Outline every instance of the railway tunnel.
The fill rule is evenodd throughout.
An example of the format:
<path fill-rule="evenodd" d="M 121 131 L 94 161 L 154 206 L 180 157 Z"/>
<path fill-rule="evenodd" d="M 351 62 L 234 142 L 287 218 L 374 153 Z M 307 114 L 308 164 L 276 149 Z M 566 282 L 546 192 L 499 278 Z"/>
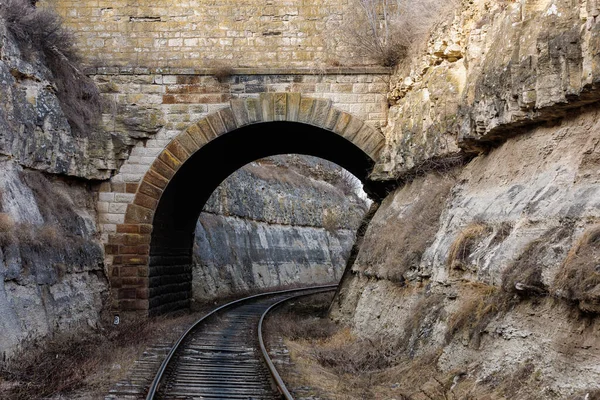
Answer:
<path fill-rule="evenodd" d="M 224 179 L 247 163 L 269 156 L 293 153 L 318 157 L 337 164 L 353 174 L 363 183 L 366 192 L 376 198 L 380 189 L 368 179 L 383 144 L 383 136 L 373 128 L 349 114 L 337 110 L 327 101 L 297 98 L 295 110 L 292 94 L 264 95 L 259 99 L 238 100 L 230 109 L 225 109 L 198 122 L 174 139 L 159 156 L 145 176 L 132 203 L 128 207 L 124 223 L 117 228 L 118 234 L 109 239 L 118 242 L 119 255 L 115 257 L 111 281 L 118 300 L 112 305 L 123 311 L 141 311 L 153 315 L 188 307 L 191 300 L 194 232 L 197 220 L 207 200 Z M 283 109 L 271 108 L 278 98 L 284 98 Z M 260 115 L 252 115 L 252 110 L 260 109 Z M 137 274 L 137 279 L 126 278 Z"/>

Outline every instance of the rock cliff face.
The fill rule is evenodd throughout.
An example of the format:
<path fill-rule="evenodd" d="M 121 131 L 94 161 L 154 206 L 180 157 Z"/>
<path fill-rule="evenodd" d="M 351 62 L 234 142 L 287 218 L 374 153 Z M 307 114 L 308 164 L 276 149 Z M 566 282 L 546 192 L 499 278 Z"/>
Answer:
<path fill-rule="evenodd" d="M 376 178 L 402 178 L 403 185 L 387 197 L 372 220 L 354 264 L 344 280 L 332 316 L 350 322 L 357 334 L 372 338 L 380 336 L 393 345 L 410 369 L 432 364 L 436 372 L 417 381 L 400 383 L 400 389 L 418 398 L 445 379 L 455 384 L 445 393 L 464 398 L 592 398 L 600 389 L 600 281 L 599 277 L 600 251 L 600 135 L 597 80 L 597 4 L 593 1 L 522 1 L 512 2 L 463 1 L 453 21 L 439 26 L 423 58 L 417 57 L 400 68 L 389 97 L 392 105 L 387 130 L 388 158 L 379 165 Z"/>
<path fill-rule="evenodd" d="M 2 335 L 0 342 L 0 354 L 11 353 L 21 342 L 52 334 L 56 331 L 96 326 L 108 294 L 108 283 L 103 269 L 104 253 L 96 231 L 95 198 L 89 185 L 49 176 L 35 170 L 27 170 L 11 161 L 5 159 L 0 162 L 1 175 L 0 180 L 1 205 L 0 222 L 0 328 Z"/>
<path fill-rule="evenodd" d="M 377 175 L 383 179 L 402 175 L 425 162 L 454 155 L 474 154 L 535 125 L 564 117 L 570 109 L 598 101 L 600 96 L 597 88 L 600 77 L 598 54 L 600 26 L 597 22 L 598 6 L 595 1 L 557 1 L 551 0 L 493 1 L 477 0 L 460 4 L 454 18 L 442 24 L 433 34 L 424 54 L 416 56 L 398 69 L 395 81 L 388 96 L 391 107 L 386 131 L 389 143 L 387 158 L 380 163 Z"/>
<path fill-rule="evenodd" d="M 0 354 L 11 354 L 20 343 L 49 335 L 56 331 L 96 325 L 108 290 L 108 284 L 104 272 L 104 252 L 97 233 L 95 203 L 96 199 L 92 184 L 78 178 L 94 179 L 107 177 L 116 164 L 114 142 L 101 135 L 93 137 L 74 137 L 53 89 L 46 79 L 51 72 L 33 55 L 25 59 L 20 52 L 19 47 L 0 19 L 0 273 Z"/>
<path fill-rule="evenodd" d="M 200 217 L 196 230 L 194 284 L 194 299 L 199 302 L 241 291 L 289 285 L 293 283 L 302 284 L 338 282 L 354 240 L 356 229 L 366 209 L 365 202 L 356 196 L 354 184 L 342 175 L 339 168 L 326 161 L 304 156 L 278 156 L 252 163 L 232 175 L 215 191 Z"/>
<path fill-rule="evenodd" d="M 110 178 L 127 156 L 136 139 L 145 138 L 157 132 L 148 130 L 135 115 L 126 120 L 119 119 L 117 122 L 129 129 L 97 129 L 92 132 L 80 132 L 72 130 L 56 95 L 57 89 L 50 81 L 51 72 L 44 63 L 43 56 L 29 50 L 24 55 L 18 42 L 7 28 L 4 20 L 0 18 L 0 133 L 0 155 L 7 156 L 25 167 L 50 173 L 95 180 Z M 136 131 L 131 125 L 141 125 Z"/>

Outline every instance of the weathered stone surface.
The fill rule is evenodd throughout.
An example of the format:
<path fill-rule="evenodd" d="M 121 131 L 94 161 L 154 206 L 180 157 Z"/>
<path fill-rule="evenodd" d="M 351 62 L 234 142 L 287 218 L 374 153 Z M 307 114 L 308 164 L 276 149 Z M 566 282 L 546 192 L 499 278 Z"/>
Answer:
<path fill-rule="evenodd" d="M 96 1 L 40 0 L 37 5 L 55 7 L 64 19 L 66 25 L 77 31 L 78 43 L 86 57 L 108 70 L 118 70 L 129 74 L 154 68 L 205 68 L 220 76 L 220 80 L 227 81 L 230 68 L 240 67 L 255 70 L 266 66 L 275 69 L 327 67 L 339 62 L 342 55 L 351 63 L 357 63 L 353 48 L 340 39 L 339 29 L 335 29 L 345 15 L 350 16 L 354 10 L 352 4 L 342 0 L 323 0 L 317 4 L 308 2 L 265 3 L 258 0 L 214 4 L 211 0 L 201 0 L 190 4 L 173 1 L 158 3 L 147 0 L 138 1 L 134 4 L 115 4 L 109 7 Z M 255 92 L 264 92 L 261 82 L 254 82 Z"/>
<path fill-rule="evenodd" d="M 151 137 L 159 131 L 166 123 L 161 109 L 155 105 L 140 105 L 118 104 L 116 114 L 114 128 L 105 127 L 105 130 L 112 131 L 128 136 L 134 139 L 142 139 Z"/>
<path fill-rule="evenodd" d="M 40 172 L 24 170 L 13 161 L 0 161 L 1 224 L 0 231 L 0 330 L 2 334 L 0 341 L 0 353 L 9 355 L 25 340 L 33 340 L 61 330 L 95 327 L 99 320 L 103 302 L 108 294 L 108 283 L 103 270 L 104 256 L 102 246 L 97 237 L 96 214 L 94 210 L 94 199 L 89 187 L 56 178 L 50 178 Z"/>
<path fill-rule="evenodd" d="M 476 153 L 521 132 L 524 126 L 539 124 L 564 117 L 569 109 L 576 108 L 600 100 L 600 90 L 597 83 L 600 78 L 597 59 L 600 47 L 599 35 L 600 27 L 592 12 L 582 7 L 582 2 L 538 0 L 499 3 L 494 1 L 480 0 L 472 2 L 462 2 L 452 23 L 445 24 L 432 36 L 424 56 L 410 60 L 399 69 L 389 97 L 391 106 L 388 125 L 385 130 L 388 145 L 375 175 L 381 179 L 394 178 L 420 166 L 429 160 L 455 156 L 463 152 Z"/>
<path fill-rule="evenodd" d="M 120 137 L 101 132 L 96 132 L 86 135 L 74 135 L 53 89 L 48 79 L 51 73 L 44 65 L 34 58 L 30 61 L 25 61 L 14 38 L 7 31 L 3 21 L 0 21 L 0 112 L 0 154 L 10 157 L 24 166 L 56 174 L 66 175 L 90 179 L 107 179 L 118 166 L 127 151 L 125 144 L 128 140 L 126 135 Z"/>
<path fill-rule="evenodd" d="M 219 187 L 208 201 L 196 227 L 194 253 L 195 263 L 193 287 L 194 299 L 198 302 L 229 295 L 241 290 L 254 290 L 297 283 L 304 284 L 333 282 L 339 280 L 354 239 L 356 228 L 365 210 L 365 204 L 339 182 L 338 168 L 323 160 L 298 156 L 278 156 L 252 163 L 233 174 Z"/>

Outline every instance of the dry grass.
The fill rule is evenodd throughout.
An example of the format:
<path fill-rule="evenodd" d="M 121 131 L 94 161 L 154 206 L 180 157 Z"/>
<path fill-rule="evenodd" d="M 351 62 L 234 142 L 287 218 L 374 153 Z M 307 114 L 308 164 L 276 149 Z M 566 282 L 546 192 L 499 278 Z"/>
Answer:
<path fill-rule="evenodd" d="M 4 381 L 5 389 L 0 397 L 7 400 L 26 400 L 61 395 L 68 397 L 73 391 L 84 390 L 93 398 L 102 398 L 111 384 L 123 378 L 125 374 L 147 346 L 159 337 L 173 340 L 179 335 L 179 331 L 173 329 L 173 326 L 185 326 L 192 321 L 190 316 L 164 317 L 151 320 L 134 320 L 118 326 L 105 326 L 98 332 L 79 334 L 63 334 L 30 344 L 12 359 L 0 364 L 0 381 Z"/>
<path fill-rule="evenodd" d="M 325 230 L 331 233 L 335 233 L 340 227 L 341 223 L 339 212 L 338 214 L 335 209 L 324 209 L 322 215 L 322 225 Z"/>
<path fill-rule="evenodd" d="M 417 351 L 424 343 L 431 338 L 433 327 L 441 318 L 443 314 L 445 295 L 432 292 L 431 294 L 424 294 L 414 306 L 409 311 L 410 315 L 406 320 L 404 324 L 404 332 L 397 342 L 396 347 L 406 355 L 411 358 L 415 357 Z"/>
<path fill-rule="evenodd" d="M 382 66 L 392 67 L 408 56 L 411 50 L 421 45 L 427 40 L 434 24 L 440 21 L 442 16 L 447 14 L 457 2 L 453 0 L 442 2 L 435 0 L 353 0 L 350 4 L 349 12 L 345 15 L 337 33 L 338 39 L 343 48 L 350 49 L 353 57 L 359 57 Z"/>
<path fill-rule="evenodd" d="M 69 196 L 62 192 L 60 183 L 64 183 L 64 181 L 55 177 L 45 175 L 37 171 L 29 170 L 24 170 L 19 173 L 21 179 L 31 190 L 33 194 L 39 210 L 44 220 L 48 224 L 58 226 L 63 231 L 75 236 L 80 236 L 85 228 L 85 222 L 81 216 L 76 212 L 77 205 L 73 203 L 73 197 Z M 83 207 L 93 207 L 92 196 L 90 194 L 84 201 L 87 203 L 79 205 Z"/>
<path fill-rule="evenodd" d="M 468 259 L 475 248 L 483 238 L 491 233 L 491 228 L 485 224 L 479 222 L 475 222 L 470 224 L 460 231 L 458 235 L 452 244 L 448 255 L 447 264 L 451 271 L 473 271 L 474 268 L 470 265 Z"/>
<path fill-rule="evenodd" d="M 269 316 L 267 324 L 269 337 L 279 336 L 294 340 L 304 339 L 309 340 L 318 340 L 326 338 L 332 335 L 339 330 L 339 327 L 326 317 L 327 312 L 332 301 L 333 293 L 325 293 L 304 298 L 301 298 L 292 302 L 287 303 Z"/>
<path fill-rule="evenodd" d="M 290 352 L 292 364 L 284 369 L 283 376 L 289 388 L 303 394 L 295 397 L 351 400 L 380 399 L 425 400 L 458 400 L 524 398 L 535 400 L 542 400 L 546 394 L 540 388 L 548 386 L 548 381 L 534 360 L 525 360 L 521 363 L 482 377 L 480 365 L 475 364 L 477 357 L 472 362 L 453 370 L 443 370 L 438 367 L 440 356 L 454 353 L 444 353 L 444 344 L 430 340 L 426 335 L 435 330 L 432 323 L 444 321 L 445 315 L 441 295 L 423 293 L 423 297 L 408 312 L 414 315 L 406 320 L 403 337 L 397 338 L 372 337 L 368 339 L 356 337 L 347 327 L 343 327 L 330 337 L 314 339 L 306 338 L 293 339 L 287 338 L 284 342 Z M 517 305 L 518 300 L 495 287 L 478 284 L 463 284 L 456 311 L 448 317 L 450 329 L 446 340 L 453 342 L 452 346 L 468 345 L 472 348 L 480 348 L 482 336 L 491 322 Z M 419 351 L 414 351 L 419 340 L 424 342 Z M 403 346 L 409 336 L 413 339 L 408 346 Z"/>
<path fill-rule="evenodd" d="M 373 274 L 403 285 L 418 269 L 423 254 L 433 241 L 439 228 L 439 219 L 455 181 L 451 175 L 431 174 L 427 177 L 418 179 L 406 185 L 402 190 L 412 195 L 419 195 L 419 200 L 405 206 L 400 219 L 396 210 L 391 209 L 387 215 L 378 215 L 373 221 L 371 228 L 376 234 L 366 236 L 362 246 L 361 252 L 370 256 L 360 260 L 366 274 Z M 395 196 L 402 196 L 401 192 Z"/>
<path fill-rule="evenodd" d="M 54 253 L 66 253 L 78 251 L 79 248 L 83 248 L 88 241 L 82 237 L 65 232 L 60 226 L 54 224 L 36 225 L 25 223 L 8 223 L 0 227 L 0 247 L 17 246 L 21 247 L 21 253 L 23 264 L 26 264 L 30 256 L 37 254 L 43 254 L 50 250 Z"/>
<path fill-rule="evenodd" d="M 318 361 L 320 365 L 331 370 L 338 375 L 347 374 L 352 374 L 376 371 L 388 368 L 393 365 L 398 353 L 397 349 L 388 339 L 383 337 L 363 338 L 356 338 L 348 328 L 342 330 L 328 340 L 327 346 L 323 346 L 317 347 L 311 350 L 313 357 Z"/>
<path fill-rule="evenodd" d="M 87 133 L 96 122 L 101 112 L 101 107 L 99 91 L 91 79 L 82 72 L 81 59 L 75 47 L 76 41 L 72 33 L 64 28 L 59 15 L 48 9 L 38 9 L 27 0 L 4 0 L 0 6 L 0 14 L 6 22 L 8 29 L 18 42 L 24 56 L 33 61 L 35 57 L 41 56 L 53 75 L 49 78 L 56 88 L 57 94 L 63 111 L 69 122 L 74 133 L 81 134 Z"/>
<path fill-rule="evenodd" d="M 327 346 L 319 346 L 312 349 L 311 354 L 324 367 L 329 368 L 339 374 L 369 371 L 382 369 L 390 365 L 392 359 L 392 355 L 395 351 L 384 338 L 372 339 L 360 339 L 351 334 L 348 328 L 342 328 L 331 321 L 326 315 L 332 300 L 332 294 L 313 296 L 306 300 L 298 301 L 287 306 L 270 317 L 267 324 L 269 337 L 281 336 L 286 340 L 327 342 Z"/>
<path fill-rule="evenodd" d="M 464 293 L 461 297 L 461 307 L 454 313 L 449 316 L 447 323 L 447 329 L 445 338 L 446 343 L 450 343 L 458 334 L 462 334 L 470 346 L 477 349 L 480 345 L 481 337 L 489 323 L 501 313 L 510 309 L 514 304 L 514 298 L 501 291 L 497 287 L 480 284 L 472 284 L 464 287 Z"/>
<path fill-rule="evenodd" d="M 550 229 L 537 239 L 530 242 L 519 256 L 510 266 L 506 268 L 502 275 L 502 289 L 507 292 L 517 294 L 525 297 L 533 295 L 548 295 L 548 290 L 547 286 L 543 281 L 543 260 L 544 256 L 553 251 L 552 247 L 561 240 L 571 235 L 573 230 L 572 226 L 568 225 L 561 226 Z"/>
<path fill-rule="evenodd" d="M 578 302 L 580 309 L 585 312 L 600 313 L 600 225 L 587 229 L 572 247 L 554 280 L 552 286 L 552 290 L 560 296 L 568 300 Z"/>
<path fill-rule="evenodd" d="M 0 234 L 2 234 L 13 231 L 15 227 L 15 222 L 13 218 L 7 213 L 0 213 Z"/>

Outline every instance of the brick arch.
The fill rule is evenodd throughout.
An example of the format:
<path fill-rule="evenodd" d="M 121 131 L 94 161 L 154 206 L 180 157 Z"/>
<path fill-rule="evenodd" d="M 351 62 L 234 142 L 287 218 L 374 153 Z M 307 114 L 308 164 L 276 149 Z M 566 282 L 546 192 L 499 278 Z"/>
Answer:
<path fill-rule="evenodd" d="M 132 203 L 127 206 L 124 223 L 117 225 L 116 234 L 110 235 L 107 244 L 114 255 L 110 275 L 114 309 L 141 312 L 160 312 L 183 307 L 189 302 L 184 293 L 191 290 L 191 258 L 190 225 L 179 227 L 169 213 L 185 207 L 171 206 L 171 211 L 160 211 L 160 203 L 174 202 L 179 193 L 189 207 L 196 203 L 189 199 L 198 172 L 188 165 L 216 157 L 213 161 L 228 157 L 226 137 L 244 138 L 247 147 L 252 135 L 259 137 L 270 128 L 271 138 L 291 132 L 295 135 L 310 137 L 315 148 L 321 137 L 328 148 L 321 151 L 295 151 L 295 147 L 270 149 L 265 142 L 264 154 L 236 163 L 234 154 L 228 168 L 234 170 L 254 159 L 283 152 L 300 152 L 327 158 L 349 169 L 364 182 L 385 143 L 381 133 L 359 119 L 332 106 L 329 100 L 306 98 L 297 93 L 266 93 L 257 98 L 235 99 L 230 102 L 230 106 L 199 120 L 173 139 L 157 157 L 140 183 Z M 209 181 L 206 185 L 211 193 L 231 171 L 224 171 L 224 177 L 211 170 L 209 161 L 202 168 Z M 188 220 L 199 210 L 195 209 L 184 216 Z M 207 201 L 204 193 L 197 202 Z M 237 155 L 245 150 L 237 148 Z"/>

